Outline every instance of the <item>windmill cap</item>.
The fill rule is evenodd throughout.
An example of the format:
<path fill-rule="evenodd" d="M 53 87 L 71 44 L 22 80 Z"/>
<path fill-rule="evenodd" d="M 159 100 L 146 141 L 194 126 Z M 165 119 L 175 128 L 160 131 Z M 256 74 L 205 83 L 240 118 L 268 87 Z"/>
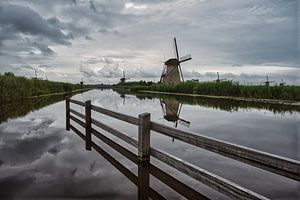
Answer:
<path fill-rule="evenodd" d="M 170 59 L 168 59 L 165 63 L 165 65 L 179 65 L 180 63 L 178 59 L 174 58 Z"/>

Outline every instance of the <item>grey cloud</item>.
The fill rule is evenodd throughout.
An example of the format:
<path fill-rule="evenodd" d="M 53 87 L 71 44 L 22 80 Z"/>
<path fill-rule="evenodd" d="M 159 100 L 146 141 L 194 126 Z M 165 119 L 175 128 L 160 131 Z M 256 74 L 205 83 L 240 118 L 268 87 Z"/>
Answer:
<path fill-rule="evenodd" d="M 12 175 L 14 176 L 10 176 L 0 179 L 0 189 L 1 187 L 0 194 L 0 198 L 3 199 L 13 199 L 24 190 L 29 187 L 34 183 L 36 179 L 32 176 L 22 175 Z"/>
<path fill-rule="evenodd" d="M 120 36 L 125 36 L 125 35 L 119 32 L 119 31 L 107 29 L 105 28 L 102 28 L 98 29 L 98 32 L 106 35 L 112 34 Z"/>
<path fill-rule="evenodd" d="M 91 0 L 89 1 L 90 7 L 93 11 L 93 12 L 97 13 L 97 11 L 93 1 Z"/>
<path fill-rule="evenodd" d="M 39 68 L 51 68 L 51 66 L 43 64 L 42 64 L 37 67 Z"/>
<path fill-rule="evenodd" d="M 18 5 L 8 4 L 0 4 L 0 24 L 5 25 L 10 25 L 16 28 L 16 30 L 20 31 L 21 33 L 33 35 L 40 35 L 45 37 L 57 43 L 65 45 L 70 45 L 71 43 L 69 42 L 70 36 L 65 34 L 59 29 L 48 25 L 47 21 L 42 18 L 37 12 L 28 7 Z"/>
<path fill-rule="evenodd" d="M 93 40 L 93 38 L 89 36 L 85 36 L 85 39 L 88 40 Z"/>

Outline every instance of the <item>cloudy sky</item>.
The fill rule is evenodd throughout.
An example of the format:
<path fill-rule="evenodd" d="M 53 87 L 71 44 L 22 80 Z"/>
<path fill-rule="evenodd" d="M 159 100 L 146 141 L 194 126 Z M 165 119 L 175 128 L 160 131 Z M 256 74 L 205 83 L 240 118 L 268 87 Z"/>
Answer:
<path fill-rule="evenodd" d="M 173 36 L 177 37 L 180 57 L 191 53 L 193 59 L 182 64 L 185 79 L 197 78 L 201 80 L 212 80 L 216 78 L 216 72 L 220 72 L 222 78 L 238 80 L 242 82 L 252 82 L 257 83 L 265 80 L 265 76 L 269 75 L 271 79 L 279 82 L 282 78 L 290 84 L 300 84 L 299 31 L 300 4 L 298 0 L 180 0 L 176 1 L 166 0 L 136 0 L 126 1 L 116 0 L 112 1 L 104 0 L 0 0 L 0 73 L 11 71 L 18 75 L 30 77 L 34 76 L 34 70 L 38 69 L 38 77 L 54 80 L 73 82 L 79 82 L 82 78 L 89 83 L 116 83 L 122 75 L 122 70 L 133 80 L 158 80 L 162 71 L 163 61 L 174 56 L 174 51 L 172 42 Z"/>

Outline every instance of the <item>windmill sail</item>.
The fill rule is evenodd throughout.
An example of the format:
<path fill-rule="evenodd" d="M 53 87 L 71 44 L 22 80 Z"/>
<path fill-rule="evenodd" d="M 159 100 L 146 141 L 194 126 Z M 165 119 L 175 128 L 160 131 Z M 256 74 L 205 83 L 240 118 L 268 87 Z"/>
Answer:
<path fill-rule="evenodd" d="M 187 54 L 189 55 L 182 56 L 180 59 L 180 63 L 193 59 L 191 58 L 191 54 Z"/>

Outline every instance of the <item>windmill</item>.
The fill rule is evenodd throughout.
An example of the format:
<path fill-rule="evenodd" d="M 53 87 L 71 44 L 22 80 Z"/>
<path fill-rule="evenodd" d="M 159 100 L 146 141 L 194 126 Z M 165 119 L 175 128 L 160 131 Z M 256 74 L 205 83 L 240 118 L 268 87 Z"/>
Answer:
<path fill-rule="evenodd" d="M 168 120 L 166 121 L 174 122 L 174 127 L 176 127 L 177 129 L 178 123 L 178 122 L 184 126 L 189 127 L 190 123 L 190 122 L 181 118 L 180 119 L 180 114 L 182 106 L 182 103 L 180 103 L 176 101 L 164 100 L 160 100 L 161 108 L 162 108 L 162 112 L 164 119 Z"/>
<path fill-rule="evenodd" d="M 217 72 L 217 79 L 215 81 L 218 83 L 224 80 L 227 80 L 225 79 L 220 79 L 219 72 Z"/>
<path fill-rule="evenodd" d="M 83 78 L 81 78 L 80 84 L 81 86 L 81 90 L 83 88 L 83 84 L 84 84 Z"/>
<path fill-rule="evenodd" d="M 269 78 L 267 74 L 266 79 L 266 81 L 265 82 L 261 82 L 265 84 L 265 86 L 269 86 L 270 82 L 271 83 L 276 81 L 269 81 Z"/>
<path fill-rule="evenodd" d="M 282 78 L 281 81 L 280 86 L 283 86 L 287 83 L 283 81 L 283 80 Z"/>
<path fill-rule="evenodd" d="M 180 63 L 187 61 L 192 59 L 190 54 L 179 58 L 179 56 L 176 39 L 174 36 L 174 44 L 175 54 L 176 58 L 171 58 L 166 61 L 165 61 L 161 76 L 160 81 L 160 83 L 179 83 L 184 81 L 184 80 Z"/>
<path fill-rule="evenodd" d="M 131 78 L 126 78 L 124 69 L 123 72 L 123 76 L 120 80 L 120 83 L 125 83 L 126 79 L 127 80 Z"/>

